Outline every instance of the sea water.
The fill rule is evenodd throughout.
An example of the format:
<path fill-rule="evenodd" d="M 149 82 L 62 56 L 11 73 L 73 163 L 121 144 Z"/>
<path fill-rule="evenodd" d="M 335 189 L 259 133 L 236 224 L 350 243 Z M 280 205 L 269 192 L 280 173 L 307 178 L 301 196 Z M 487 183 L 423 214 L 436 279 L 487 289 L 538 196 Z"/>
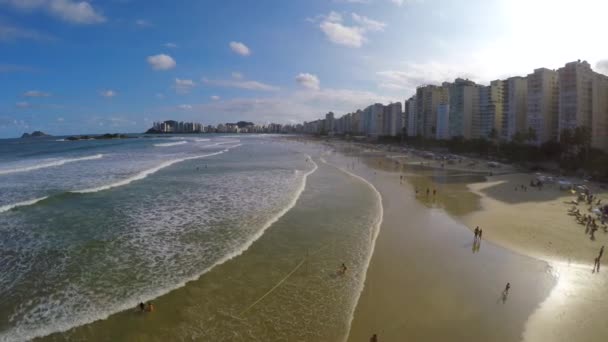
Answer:
<path fill-rule="evenodd" d="M 0 141 L 0 341 L 24 340 L 51 334 L 50 338 L 60 340 L 72 336 L 88 339 L 121 339 L 148 334 L 169 337 L 216 339 L 321 338 L 340 339 L 346 336 L 377 232 L 381 206 L 369 185 L 313 158 L 315 151 L 304 146 L 262 137 L 215 136 L 211 135 L 113 140 L 66 141 L 54 138 Z M 140 301 L 159 300 L 154 324 L 146 323 L 132 310 Z M 335 270 L 343 260 L 351 266 L 348 278 L 337 278 Z M 204 299 L 205 305 L 190 305 Z"/>

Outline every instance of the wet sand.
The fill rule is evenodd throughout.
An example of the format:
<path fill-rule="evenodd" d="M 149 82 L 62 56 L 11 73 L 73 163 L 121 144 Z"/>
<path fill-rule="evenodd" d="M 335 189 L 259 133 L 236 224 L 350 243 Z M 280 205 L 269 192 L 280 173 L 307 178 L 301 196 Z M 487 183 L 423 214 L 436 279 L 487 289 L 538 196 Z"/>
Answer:
<path fill-rule="evenodd" d="M 450 197 L 442 197 L 443 204 L 415 198 L 414 189 L 408 182 L 400 182 L 401 169 L 387 159 L 350 152 L 350 158 L 334 154 L 327 157 L 329 162 L 342 167 L 370 181 L 383 196 L 384 218 L 367 275 L 364 290 L 359 300 L 350 332 L 349 341 L 367 341 L 375 332 L 381 341 L 520 341 L 527 319 L 547 296 L 555 281 L 546 263 L 514 253 L 483 240 L 477 251 L 474 247 L 472 233 L 463 225 L 451 217 L 441 208 L 451 201 Z M 507 282 L 511 282 L 512 288 L 507 298 L 503 301 L 502 292 Z M 470 203 L 470 208 L 476 208 L 476 203 Z M 475 196 L 465 200 L 475 201 Z"/>

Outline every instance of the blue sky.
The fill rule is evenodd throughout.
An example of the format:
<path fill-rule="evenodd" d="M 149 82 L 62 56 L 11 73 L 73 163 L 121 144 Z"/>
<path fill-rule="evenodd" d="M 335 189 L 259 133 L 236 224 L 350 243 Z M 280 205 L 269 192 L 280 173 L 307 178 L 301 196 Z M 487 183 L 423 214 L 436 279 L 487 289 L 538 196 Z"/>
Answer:
<path fill-rule="evenodd" d="M 570 0 L 243 0 L 107 0 L 87 1 L 65 0 L 0 0 L 0 137 L 16 137 L 26 131 L 41 130 L 57 135 L 65 134 L 145 131 L 154 120 L 177 119 L 213 124 L 243 119 L 258 123 L 275 122 L 288 123 L 314 119 L 331 110 L 341 115 L 375 102 L 405 101 L 418 85 L 452 80 L 460 75 L 484 83 L 511 75 L 525 75 L 537 67 L 556 68 L 571 60 L 586 59 L 600 72 L 608 72 L 608 48 L 605 43 L 604 15 L 608 6 L 599 1 L 579 0 L 574 7 Z"/>

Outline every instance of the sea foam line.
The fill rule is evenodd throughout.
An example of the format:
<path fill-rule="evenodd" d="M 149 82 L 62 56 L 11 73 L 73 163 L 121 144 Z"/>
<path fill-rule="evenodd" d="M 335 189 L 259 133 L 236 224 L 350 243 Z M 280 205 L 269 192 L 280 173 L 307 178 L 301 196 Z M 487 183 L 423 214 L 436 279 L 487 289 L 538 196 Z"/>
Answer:
<path fill-rule="evenodd" d="M 44 196 L 44 197 L 34 199 L 26 201 L 0 206 L 0 213 L 2 213 L 13 209 L 19 207 L 33 205 L 48 198 L 48 196 Z"/>
<path fill-rule="evenodd" d="M 230 149 L 226 149 L 221 151 L 203 155 L 188 157 L 167 161 L 155 167 L 140 172 L 133 176 L 117 182 L 93 188 L 85 189 L 81 190 L 77 190 L 69 191 L 72 193 L 77 193 L 81 194 L 98 192 L 122 186 L 127 185 L 135 181 L 143 179 L 165 168 L 178 163 L 189 160 L 200 159 L 221 154 L 226 152 Z M 234 146 L 233 148 L 238 146 Z"/>
<path fill-rule="evenodd" d="M 29 329 L 25 331 L 15 328 L 5 332 L 0 333 L 0 341 L 24 340 L 28 340 L 49 335 L 53 333 L 67 331 L 75 327 L 106 319 L 111 315 L 120 312 L 133 309 L 141 302 L 148 302 L 179 288 L 184 287 L 188 282 L 196 280 L 214 268 L 240 255 L 250 248 L 252 244 L 260 238 L 265 232 L 269 228 L 294 207 L 301 196 L 306 187 L 308 176 L 312 174 L 318 169 L 318 166 L 308 154 L 307 156 L 314 166 L 311 170 L 307 171 L 303 176 L 299 186 L 296 190 L 293 197 L 284 208 L 268 220 L 259 231 L 237 249 L 221 258 L 213 264 L 194 276 L 186 278 L 175 285 L 149 292 L 137 298 L 124 301 L 122 305 L 112 308 L 112 310 L 100 310 L 100 315 L 97 317 L 82 317 L 69 324 L 61 323 L 51 327 L 47 327 L 33 330 Z M 240 144 L 233 147 L 242 146 Z"/>
<path fill-rule="evenodd" d="M 184 140 L 181 141 L 168 143 L 164 143 L 154 144 L 154 146 L 159 147 L 167 147 L 180 145 L 185 144 L 188 142 Z"/>
<path fill-rule="evenodd" d="M 103 153 L 94 155 L 76 158 L 71 158 L 61 159 L 46 163 L 24 167 L 11 169 L 0 169 L 0 175 L 15 173 L 26 172 L 45 168 L 59 166 L 69 163 L 91 160 L 100 159 L 103 157 Z"/>
<path fill-rule="evenodd" d="M 319 159 L 324 163 L 334 167 L 356 179 L 360 180 L 372 190 L 377 198 L 378 212 L 377 220 L 373 226 L 374 230 L 373 232 L 370 251 L 365 261 L 365 270 L 362 281 L 358 284 L 358 290 L 356 293 L 356 297 L 353 303 L 348 323 L 348 332 L 345 336 L 343 341 L 347 341 L 350 334 L 351 325 L 354 318 L 354 312 L 358 303 L 366 281 L 367 273 L 375 248 L 377 238 L 379 234 L 381 225 L 383 221 L 383 205 L 382 196 L 373 184 L 364 178 L 348 171 L 341 167 L 329 163 L 322 157 Z"/>

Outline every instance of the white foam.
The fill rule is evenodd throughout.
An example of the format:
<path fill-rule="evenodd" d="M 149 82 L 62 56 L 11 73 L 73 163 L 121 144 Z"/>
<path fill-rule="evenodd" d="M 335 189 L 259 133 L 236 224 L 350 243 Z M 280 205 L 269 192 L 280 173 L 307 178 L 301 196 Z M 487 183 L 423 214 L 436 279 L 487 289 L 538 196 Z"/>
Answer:
<path fill-rule="evenodd" d="M 13 209 L 19 207 L 33 205 L 48 198 L 48 196 L 43 197 L 30 200 L 2 206 L 0 206 L 0 213 L 2 213 Z"/>
<path fill-rule="evenodd" d="M 195 139 L 196 142 L 201 142 L 210 141 L 210 139 Z"/>
<path fill-rule="evenodd" d="M 87 156 L 75 158 L 71 158 L 59 159 L 40 164 L 21 167 L 17 168 L 9 169 L 0 169 L 0 175 L 15 173 L 26 172 L 45 168 L 52 167 L 60 166 L 69 163 L 91 160 L 100 159 L 103 157 L 103 154 L 97 154 L 95 155 Z"/>
<path fill-rule="evenodd" d="M 348 324 L 348 332 L 343 340 L 347 342 L 350 332 L 350 327 L 354 318 L 354 312 L 364 287 L 368 269 L 374 252 L 377 238 L 379 234 L 381 225 L 383 221 L 383 210 L 382 197 L 379 191 L 375 187 L 375 186 L 364 178 L 348 171 L 345 169 L 329 163 L 322 157 L 319 159 L 326 164 L 335 167 L 345 173 L 365 183 L 376 195 L 378 208 L 378 214 L 377 219 L 373 227 L 374 231 L 372 236 L 371 247 L 365 261 L 365 270 L 362 281 L 358 284 L 358 288 L 355 294 L 355 299 L 352 306 Z"/>
<path fill-rule="evenodd" d="M 164 162 L 157 166 L 140 172 L 131 177 L 125 179 L 117 182 L 93 188 L 78 190 L 71 191 L 69 192 L 82 194 L 87 193 L 92 193 L 106 190 L 122 186 L 127 185 L 135 181 L 143 179 L 165 168 L 178 163 L 189 160 L 199 159 L 221 154 L 227 152 L 228 149 L 221 151 L 217 152 L 203 155 L 188 157 L 172 160 Z"/>
<path fill-rule="evenodd" d="M 180 145 L 185 144 L 187 144 L 187 141 L 183 140 L 181 140 L 181 141 L 169 143 L 164 143 L 154 144 L 154 146 L 159 147 L 168 147 Z"/>
<path fill-rule="evenodd" d="M 301 196 L 306 187 L 308 176 L 312 174 L 318 169 L 318 165 L 308 156 L 314 166 L 311 170 L 305 172 L 302 177 L 299 185 L 294 192 L 293 196 L 286 206 L 269 219 L 261 228 L 246 241 L 232 252 L 224 256 L 211 265 L 195 275 L 186 278 L 174 285 L 148 292 L 137 298 L 132 298 L 110 309 L 97 310 L 94 314 L 87 314 L 78 316 L 75 320 L 59 322 L 50 326 L 46 326 L 37 328 L 25 327 L 16 327 L 4 332 L 0 333 L 0 341 L 28 340 L 49 335 L 58 332 L 64 332 L 75 327 L 91 323 L 100 320 L 106 319 L 111 315 L 122 311 L 131 310 L 137 306 L 139 302 L 147 302 L 186 285 L 186 283 L 197 279 L 214 268 L 240 255 L 250 248 L 252 244 L 262 236 L 269 227 L 270 227 L 294 207 Z M 229 148 L 241 146 L 240 144 Z M 214 154 L 226 152 L 226 150 Z"/>

